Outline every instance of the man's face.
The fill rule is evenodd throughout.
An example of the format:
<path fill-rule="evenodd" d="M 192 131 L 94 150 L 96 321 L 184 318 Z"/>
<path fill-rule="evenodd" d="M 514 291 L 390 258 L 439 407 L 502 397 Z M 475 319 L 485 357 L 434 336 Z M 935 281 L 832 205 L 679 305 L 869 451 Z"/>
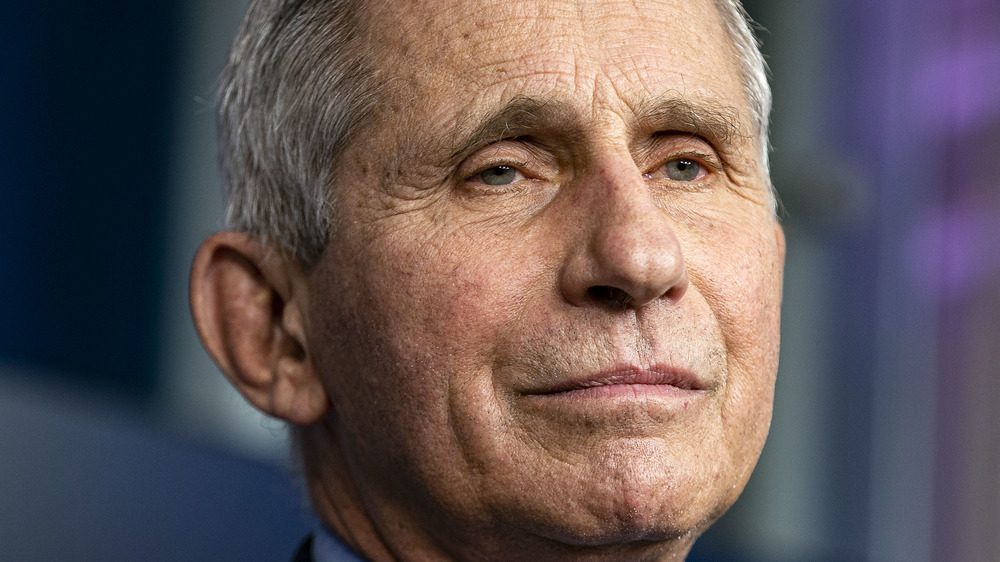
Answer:
<path fill-rule="evenodd" d="M 377 527 L 428 535 L 454 555 L 485 539 L 500 553 L 514 544 L 554 555 L 577 548 L 607 549 L 619 543 L 695 536 L 733 502 L 747 480 L 767 434 L 777 362 L 782 239 L 772 213 L 738 69 L 720 16 L 711 1 L 646 1 L 499 0 L 486 2 L 396 2 L 369 21 L 390 93 L 374 121 L 356 137 L 338 169 L 331 244 L 310 276 L 309 348 L 332 400 L 331 421 L 360 497 Z"/>

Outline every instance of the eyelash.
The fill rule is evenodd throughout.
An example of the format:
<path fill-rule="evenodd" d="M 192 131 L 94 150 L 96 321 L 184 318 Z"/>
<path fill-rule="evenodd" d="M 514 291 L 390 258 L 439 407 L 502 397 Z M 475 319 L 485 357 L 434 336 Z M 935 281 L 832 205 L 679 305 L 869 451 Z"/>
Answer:
<path fill-rule="evenodd" d="M 526 162 L 517 161 L 513 161 L 509 159 L 498 159 L 495 161 L 489 161 L 476 168 L 475 171 L 465 177 L 463 181 L 468 184 L 484 186 L 492 192 L 507 191 L 515 185 L 531 178 L 525 170 L 527 166 Z M 512 168 L 517 173 L 523 177 L 514 181 L 509 184 L 493 185 L 475 181 L 485 172 L 500 167 Z"/>
<path fill-rule="evenodd" d="M 506 193 L 516 190 L 520 184 L 533 178 L 525 170 L 527 166 L 526 162 L 512 160 L 508 158 L 499 158 L 493 161 L 487 161 L 463 178 L 463 183 L 491 193 Z M 684 159 L 691 160 L 703 168 L 705 175 L 723 172 L 723 168 L 713 156 L 699 151 L 686 151 L 672 154 L 654 169 L 654 171 L 642 175 L 648 179 L 658 179 L 651 176 L 656 172 L 661 172 L 671 162 Z M 490 185 L 480 180 L 480 175 L 490 170 L 501 167 L 510 167 L 522 177 L 507 184 Z M 686 182 L 669 178 L 658 178 L 677 183 L 701 184 L 706 177 L 702 177 L 697 179 Z"/>
<path fill-rule="evenodd" d="M 723 169 L 722 165 L 718 162 L 716 157 L 705 153 L 694 151 L 687 151 L 679 153 L 673 154 L 662 162 L 656 169 L 661 169 L 667 164 L 671 162 L 684 159 L 691 160 L 703 167 L 707 173 L 721 173 Z"/>

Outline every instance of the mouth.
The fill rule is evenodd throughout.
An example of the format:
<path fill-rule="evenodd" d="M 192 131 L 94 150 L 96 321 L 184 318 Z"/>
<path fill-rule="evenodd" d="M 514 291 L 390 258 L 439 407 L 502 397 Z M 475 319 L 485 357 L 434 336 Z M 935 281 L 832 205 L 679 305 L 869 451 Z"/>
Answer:
<path fill-rule="evenodd" d="M 690 371 L 668 366 L 654 366 L 650 368 L 627 367 L 614 369 L 560 382 L 529 393 L 538 396 L 553 396 L 557 395 L 600 398 L 605 397 L 629 396 L 640 397 L 651 395 L 674 396 L 689 395 L 707 390 L 707 386 Z"/>

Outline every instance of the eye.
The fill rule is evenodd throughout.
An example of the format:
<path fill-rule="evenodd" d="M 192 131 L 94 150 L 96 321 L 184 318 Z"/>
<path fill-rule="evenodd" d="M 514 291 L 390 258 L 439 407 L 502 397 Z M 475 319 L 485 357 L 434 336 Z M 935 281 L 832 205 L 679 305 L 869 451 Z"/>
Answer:
<path fill-rule="evenodd" d="M 670 179 L 675 181 L 688 182 L 694 181 L 702 177 L 705 173 L 703 166 L 693 159 L 687 158 L 678 158 L 668 162 L 664 165 L 665 175 Z"/>
<path fill-rule="evenodd" d="M 515 167 L 504 165 L 499 165 L 484 170 L 473 176 L 473 179 L 477 179 L 484 184 L 492 186 L 499 186 L 508 185 L 520 180 L 526 179 Z"/>

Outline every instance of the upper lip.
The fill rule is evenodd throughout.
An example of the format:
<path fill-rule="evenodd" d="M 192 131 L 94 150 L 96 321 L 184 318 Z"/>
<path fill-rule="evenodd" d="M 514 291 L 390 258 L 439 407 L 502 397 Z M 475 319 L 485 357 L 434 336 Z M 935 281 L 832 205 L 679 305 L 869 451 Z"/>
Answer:
<path fill-rule="evenodd" d="M 685 369 L 664 365 L 656 365 L 648 368 L 629 366 L 614 368 L 575 378 L 571 378 L 537 390 L 532 394 L 549 394 L 602 386 L 619 385 L 667 385 L 686 390 L 704 390 L 708 387 L 693 373 Z"/>

